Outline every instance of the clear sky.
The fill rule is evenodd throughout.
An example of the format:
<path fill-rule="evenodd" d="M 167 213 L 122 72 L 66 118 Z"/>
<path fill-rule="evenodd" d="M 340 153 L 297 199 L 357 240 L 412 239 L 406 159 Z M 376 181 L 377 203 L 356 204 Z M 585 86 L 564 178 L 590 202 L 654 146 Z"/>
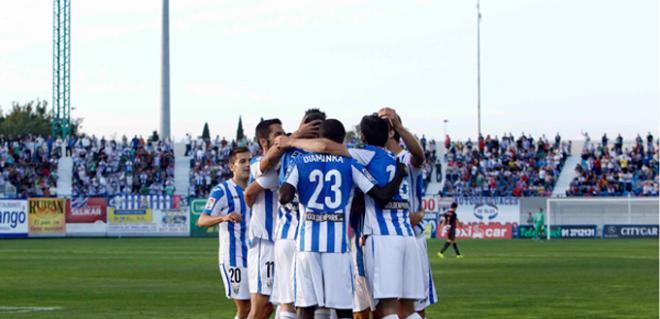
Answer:
<path fill-rule="evenodd" d="M 263 1 L 171 0 L 171 80 L 172 134 L 178 139 L 186 133 L 201 134 L 203 124 L 208 121 L 212 135 L 234 137 L 238 117 L 242 114 L 246 131 L 250 137 L 259 118 L 280 117 L 288 131 L 296 126 L 306 107 L 319 107 L 348 126 L 356 125 L 362 116 L 386 105 L 396 108 L 413 132 L 439 138 L 443 133 L 442 119 L 449 119 L 448 132 L 457 138 L 476 137 L 476 1 L 461 0 L 417 1 Z M 482 0 L 482 78 L 483 132 L 500 135 L 504 132 L 561 135 L 576 139 L 584 129 L 593 135 L 623 133 L 627 139 L 636 133 L 657 132 L 659 123 L 658 0 L 605 1 L 591 0 Z M 95 135 L 147 134 L 158 127 L 160 71 L 160 0 L 72 0 L 72 115 L 83 119 L 83 131 Z M 46 0 L 5 1 L 0 12 L 0 104 L 6 112 L 13 101 L 51 100 L 52 48 L 52 0 Z"/>

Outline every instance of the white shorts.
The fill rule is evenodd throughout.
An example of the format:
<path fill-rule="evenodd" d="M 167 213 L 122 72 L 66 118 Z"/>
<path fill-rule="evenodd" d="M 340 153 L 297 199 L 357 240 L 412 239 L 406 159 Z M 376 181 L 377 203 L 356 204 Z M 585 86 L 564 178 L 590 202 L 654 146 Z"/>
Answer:
<path fill-rule="evenodd" d="M 310 307 L 315 306 L 336 309 L 353 309 L 353 286 L 352 265 L 350 253 L 335 253 L 303 252 L 297 251 L 295 259 L 295 307 Z"/>
<path fill-rule="evenodd" d="M 226 296 L 228 299 L 245 300 L 250 300 L 250 296 L 248 284 L 247 271 L 246 267 L 230 267 L 229 265 L 220 263 L 219 267 L 220 273 L 225 289 Z"/>
<path fill-rule="evenodd" d="M 437 294 L 435 286 L 430 267 L 427 248 L 426 236 L 422 235 L 415 238 L 418 246 L 422 269 L 422 273 L 424 277 L 424 291 L 427 292 L 425 298 L 415 301 L 415 311 L 421 311 L 425 309 L 429 306 L 433 304 L 437 303 Z"/>
<path fill-rule="evenodd" d="M 255 238 L 252 243 L 252 245 L 248 247 L 248 269 L 249 275 L 248 279 L 249 285 L 249 292 L 253 294 L 270 295 L 272 290 L 275 267 L 274 256 L 274 242 L 265 239 Z"/>
<path fill-rule="evenodd" d="M 275 273 L 270 302 L 274 304 L 292 304 L 294 301 L 293 269 L 296 251 L 296 241 L 291 239 L 277 239 L 274 245 Z"/>
<path fill-rule="evenodd" d="M 367 265 L 367 277 L 369 284 L 369 288 L 372 294 L 374 300 L 393 298 L 402 299 L 411 299 L 416 300 L 425 298 L 424 286 L 422 282 L 424 278 L 420 271 L 422 268 L 419 255 L 419 251 L 415 237 L 391 236 L 372 235 L 367 238 L 365 250 Z"/>

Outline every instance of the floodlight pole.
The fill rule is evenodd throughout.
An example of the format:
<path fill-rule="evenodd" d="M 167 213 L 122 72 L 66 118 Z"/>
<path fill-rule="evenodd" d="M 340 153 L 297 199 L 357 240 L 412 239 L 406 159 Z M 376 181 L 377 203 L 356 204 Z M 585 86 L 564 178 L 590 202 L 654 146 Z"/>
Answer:
<path fill-rule="evenodd" d="M 171 137 L 170 124 L 170 68 L 169 41 L 170 43 L 169 34 L 169 0 L 162 0 L 162 31 L 161 46 L 161 97 L 160 120 L 160 138 L 165 141 Z"/>
<path fill-rule="evenodd" d="M 478 136 L 481 136 L 481 127 L 482 129 L 481 122 L 481 79 L 480 46 L 480 27 L 481 19 L 480 4 L 480 0 L 477 0 L 477 94 L 478 128 Z"/>

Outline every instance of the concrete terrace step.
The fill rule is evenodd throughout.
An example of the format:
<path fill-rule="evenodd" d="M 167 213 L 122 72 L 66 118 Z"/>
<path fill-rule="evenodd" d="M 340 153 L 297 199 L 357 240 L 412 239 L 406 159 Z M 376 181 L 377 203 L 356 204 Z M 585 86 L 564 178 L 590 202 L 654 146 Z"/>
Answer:
<path fill-rule="evenodd" d="M 175 162 L 174 176 L 175 190 L 175 195 L 187 195 L 190 184 L 190 157 L 185 156 L 185 142 L 174 142 Z"/>
<path fill-rule="evenodd" d="M 567 190 L 569 189 L 571 181 L 573 180 L 576 175 L 575 172 L 575 167 L 581 162 L 581 157 L 576 155 L 572 155 L 567 158 L 558 179 L 557 179 L 555 187 L 552 194 L 552 197 L 561 197 L 565 196 Z"/>
<path fill-rule="evenodd" d="M 58 176 L 57 187 L 57 192 L 58 196 L 70 196 L 72 192 L 72 180 L 73 166 L 73 162 L 71 157 L 63 157 L 59 159 L 57 171 Z"/>

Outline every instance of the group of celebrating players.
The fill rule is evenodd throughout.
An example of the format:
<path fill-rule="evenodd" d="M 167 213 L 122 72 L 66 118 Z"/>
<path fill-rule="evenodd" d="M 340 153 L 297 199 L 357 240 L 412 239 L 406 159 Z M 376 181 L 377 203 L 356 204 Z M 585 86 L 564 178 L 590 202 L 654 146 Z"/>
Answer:
<path fill-rule="evenodd" d="M 346 132 L 341 122 L 335 119 L 327 119 L 325 113 L 317 109 L 306 110 L 300 128 L 287 136 L 279 119 L 262 120 L 256 127 L 256 136 L 263 155 L 252 158 L 248 148 L 238 147 L 231 151 L 229 159 L 233 177 L 217 186 L 212 190 L 198 224 L 207 227 L 219 224 L 219 268 L 227 296 L 234 301 L 237 309 L 236 318 L 268 318 L 276 310 L 276 318 L 413 318 L 425 318 L 425 309 L 436 302 L 436 292 L 429 265 L 421 204 L 422 193 L 424 152 L 418 140 L 403 126 L 400 118 L 393 109 L 383 108 L 376 113 L 362 117 L 359 128 L 362 144 L 349 148 L 344 143 Z"/>

